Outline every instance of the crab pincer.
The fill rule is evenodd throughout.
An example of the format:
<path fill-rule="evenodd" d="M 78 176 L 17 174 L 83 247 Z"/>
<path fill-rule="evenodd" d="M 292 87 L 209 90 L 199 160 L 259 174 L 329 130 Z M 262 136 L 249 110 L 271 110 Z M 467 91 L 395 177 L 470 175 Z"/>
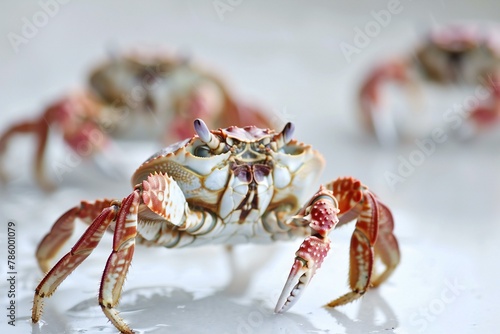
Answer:
<path fill-rule="evenodd" d="M 337 214 L 339 211 L 337 202 L 330 191 L 321 186 L 319 191 L 314 195 L 312 200 L 298 212 L 298 214 L 292 218 L 303 222 L 309 222 L 309 226 L 312 231 L 311 235 L 304 239 L 298 250 L 295 254 L 296 256 L 288 278 L 283 289 L 275 308 L 275 312 L 279 313 L 287 311 L 298 300 L 316 272 L 320 267 L 330 248 L 330 240 L 328 237 L 329 232 L 334 229 L 339 221 Z"/>

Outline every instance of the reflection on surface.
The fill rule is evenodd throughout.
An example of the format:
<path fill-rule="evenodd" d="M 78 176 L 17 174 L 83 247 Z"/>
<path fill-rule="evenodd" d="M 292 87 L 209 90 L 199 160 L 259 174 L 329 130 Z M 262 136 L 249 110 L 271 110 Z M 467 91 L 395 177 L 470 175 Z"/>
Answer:
<path fill-rule="evenodd" d="M 383 331 L 386 333 L 392 331 L 398 327 L 398 320 L 396 315 L 388 303 L 380 295 L 378 289 L 372 289 L 361 298 L 359 309 L 355 318 L 351 318 L 345 314 L 341 312 L 339 308 L 327 309 L 330 314 L 337 320 L 339 324 L 345 328 L 345 333 L 365 333 Z"/>
<path fill-rule="evenodd" d="M 137 333 L 277 333 L 285 331 L 287 333 L 322 332 L 317 329 L 303 316 L 294 314 L 275 315 L 270 307 L 259 301 L 253 301 L 247 305 L 240 304 L 220 292 L 206 296 L 199 297 L 182 289 L 159 287 L 135 288 L 124 292 L 119 308 L 121 314 Z M 67 311 L 65 316 L 58 314 L 52 309 L 45 310 L 43 322 L 39 325 L 33 325 L 33 334 L 71 333 L 115 333 L 116 329 L 106 318 L 97 303 L 96 298 L 91 298 L 79 303 Z"/>

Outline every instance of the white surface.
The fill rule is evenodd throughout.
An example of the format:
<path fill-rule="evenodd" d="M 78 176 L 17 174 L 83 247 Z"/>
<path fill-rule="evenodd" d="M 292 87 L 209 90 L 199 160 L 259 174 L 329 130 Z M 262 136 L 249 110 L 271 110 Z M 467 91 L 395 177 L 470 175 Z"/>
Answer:
<path fill-rule="evenodd" d="M 84 84 L 86 70 L 105 55 L 110 46 L 120 49 L 139 44 L 160 45 L 185 52 L 223 72 L 240 96 L 255 101 L 296 123 L 296 137 L 312 144 L 324 153 L 328 166 L 321 181 L 344 175 L 355 175 L 374 190 L 393 210 L 402 253 L 401 265 L 385 285 L 369 292 L 359 301 L 330 311 L 320 306 L 347 291 L 347 254 L 351 227 L 333 232 L 331 253 L 302 298 L 286 315 L 273 315 L 272 310 L 286 278 L 299 242 L 264 247 L 248 245 L 236 248 L 235 279 L 231 279 L 230 260 L 221 248 L 185 250 L 139 249 L 127 281 L 119 310 L 132 327 L 143 333 L 492 333 L 499 327 L 497 278 L 500 273 L 498 259 L 500 231 L 500 175 L 499 136 L 492 133 L 467 144 L 451 140 L 437 146 L 435 151 L 393 190 L 383 178 L 386 171 L 397 172 L 399 155 L 407 159 L 417 147 L 413 143 L 393 150 L 383 150 L 361 134 L 354 116 L 356 86 L 372 60 L 406 49 L 429 24 L 454 19 L 499 20 L 499 2 L 401 1 L 403 9 L 348 63 L 339 48 L 340 42 L 353 43 L 354 29 L 372 21 L 371 11 L 387 8 L 388 1 L 329 2 L 281 1 L 232 1 L 237 5 L 220 20 L 211 1 L 105 1 L 71 1 L 64 5 L 16 54 L 7 37 L 10 32 L 21 33 L 24 17 L 30 18 L 42 9 L 38 2 L 24 3 L 3 2 L 0 6 L 0 65 L 1 131 L 16 120 L 39 113 L 44 105 L 73 88 Z M 125 196 L 130 191 L 129 180 L 105 180 L 93 165 L 83 163 L 64 176 L 58 191 L 47 195 L 34 188 L 30 173 L 32 141 L 19 138 L 9 151 L 12 182 L 0 190 L 0 297 L 3 314 L 8 302 L 6 287 L 6 224 L 9 219 L 17 224 L 17 327 L 5 325 L 6 316 L 0 314 L 1 333 L 115 333 L 114 328 L 101 313 L 96 301 L 99 279 L 111 242 L 107 237 L 88 261 L 69 277 L 46 303 L 42 323 L 32 327 L 29 320 L 33 290 L 41 277 L 33 255 L 37 243 L 59 215 L 82 199 Z M 156 144 L 142 143 L 127 157 L 115 158 L 124 162 L 124 174 L 131 174 L 135 165 L 151 154 Z M 68 154 L 54 135 L 50 158 L 64 160 Z"/>

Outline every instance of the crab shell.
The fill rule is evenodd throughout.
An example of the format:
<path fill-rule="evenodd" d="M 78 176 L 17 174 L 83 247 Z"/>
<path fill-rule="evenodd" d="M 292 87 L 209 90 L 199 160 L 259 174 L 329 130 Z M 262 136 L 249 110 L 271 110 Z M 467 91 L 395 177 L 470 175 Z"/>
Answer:
<path fill-rule="evenodd" d="M 309 145 L 290 139 L 293 128 L 291 123 L 287 124 L 281 133 L 277 133 L 273 130 L 249 126 L 241 128 L 233 126 L 229 128 L 209 131 L 203 123 L 197 120 L 195 125 L 198 135 L 167 147 L 152 156 L 141 165 L 132 177 L 132 184 L 137 186 L 150 175 L 156 173 L 165 173 L 175 180 L 190 207 L 196 207 L 216 214 L 226 223 L 253 223 L 268 211 L 282 205 L 288 206 L 292 212 L 298 209 L 322 170 L 324 163 L 323 157 Z M 172 205 L 182 204 L 181 200 Z"/>
<path fill-rule="evenodd" d="M 425 42 L 416 52 L 416 57 L 418 64 L 426 75 L 431 79 L 439 83 L 463 83 L 473 85 L 484 82 L 488 76 L 500 69 L 500 49 L 498 29 L 489 28 L 489 29 L 472 24 L 453 24 L 434 28 Z"/>
<path fill-rule="evenodd" d="M 109 60 L 97 67 L 90 76 L 90 89 L 107 107 L 102 110 L 100 116 L 103 122 L 112 123 L 114 136 L 126 136 L 127 138 L 160 137 L 164 134 L 164 128 L 157 124 L 172 124 L 184 116 L 179 112 L 180 104 L 188 101 L 188 95 L 193 93 L 196 89 L 203 90 L 207 93 L 204 97 L 210 105 L 210 114 L 198 115 L 208 119 L 210 124 L 222 114 L 224 95 L 217 78 L 199 66 L 195 66 L 184 59 L 166 55 L 133 53 Z M 176 135 L 171 138 L 179 139 L 184 137 Z"/>

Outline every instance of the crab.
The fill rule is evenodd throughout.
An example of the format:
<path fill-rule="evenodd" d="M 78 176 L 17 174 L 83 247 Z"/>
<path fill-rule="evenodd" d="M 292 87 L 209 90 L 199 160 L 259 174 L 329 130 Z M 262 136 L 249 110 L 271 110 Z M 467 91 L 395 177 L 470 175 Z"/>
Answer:
<path fill-rule="evenodd" d="M 448 87 L 475 87 L 475 92 L 461 103 L 464 110 L 454 110 L 450 109 L 443 113 L 442 120 L 450 130 L 457 130 L 465 123 L 458 133 L 461 137 L 471 137 L 500 122 L 500 28 L 493 26 L 488 27 L 471 24 L 456 23 L 437 27 L 431 30 L 426 40 L 409 56 L 393 58 L 377 65 L 362 83 L 359 93 L 360 110 L 364 125 L 383 144 L 393 144 L 406 136 L 399 123 L 396 116 L 383 106 L 384 86 L 389 83 L 401 84 L 411 93 L 420 92 L 421 83 L 427 82 Z M 412 127 L 417 119 L 413 116 Z"/>
<path fill-rule="evenodd" d="M 205 119 L 209 125 L 215 128 L 233 125 L 255 125 L 265 127 L 271 127 L 270 116 L 256 107 L 247 105 L 236 100 L 227 85 L 220 78 L 185 58 L 170 56 L 165 53 L 137 52 L 113 58 L 96 67 L 90 75 L 88 88 L 71 92 L 48 106 L 37 119 L 22 121 L 7 128 L 0 137 L 0 159 L 6 155 L 7 146 L 13 136 L 20 134 L 33 134 L 37 141 L 37 148 L 35 152 L 34 175 L 38 185 L 47 190 L 55 188 L 45 172 L 44 160 L 49 130 L 59 132 L 64 141 L 74 153 L 83 158 L 92 157 L 96 159 L 96 154 L 110 148 L 110 137 L 118 137 L 155 139 L 164 142 L 172 142 L 189 137 L 192 119 L 200 117 Z M 0 176 L 4 182 L 9 178 L 0 168 Z"/>
<path fill-rule="evenodd" d="M 330 249 L 329 233 L 337 227 L 356 220 L 350 246 L 349 292 L 327 304 L 328 308 L 342 305 L 358 299 L 371 287 L 377 287 L 393 273 L 400 260 L 398 243 L 393 233 L 394 225 L 392 212 L 361 182 L 351 177 L 342 177 L 323 185 L 315 192 L 308 189 L 316 180 L 324 166 L 324 160 L 321 154 L 308 145 L 293 139 L 294 124 L 288 122 L 280 132 L 251 126 L 210 130 L 202 120 L 198 119 L 194 122 L 195 135 L 161 150 L 149 158 L 137 169 L 132 178 L 133 191 L 121 200 L 106 199 L 90 202 L 84 201 L 61 216 L 40 243 L 36 255 L 40 267 L 46 274 L 35 290 L 32 312 L 32 322 L 40 321 L 44 299 L 51 296 L 68 275 L 82 263 L 98 244 L 106 231 L 113 232 L 113 246 L 104 268 L 99 290 L 98 302 L 107 317 L 121 333 L 133 333 L 131 329 L 119 315 L 116 309 L 136 244 L 166 248 L 202 246 L 208 244 L 234 245 L 245 242 L 266 243 L 282 240 L 303 239 L 294 259 L 292 267 L 274 311 L 285 312 L 297 302 Z M 71 235 L 77 218 L 90 225 L 70 251 L 51 268 L 51 261 Z M 375 258 L 383 264 L 383 269 L 375 270 Z"/>

